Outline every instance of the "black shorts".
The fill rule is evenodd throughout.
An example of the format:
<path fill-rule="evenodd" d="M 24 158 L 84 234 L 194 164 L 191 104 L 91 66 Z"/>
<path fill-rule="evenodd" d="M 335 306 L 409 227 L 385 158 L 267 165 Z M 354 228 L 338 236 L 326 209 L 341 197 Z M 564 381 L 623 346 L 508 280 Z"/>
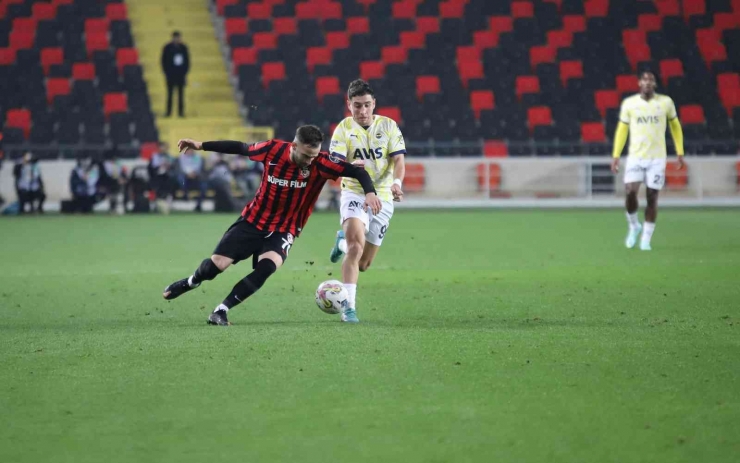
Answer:
<path fill-rule="evenodd" d="M 214 254 L 224 256 L 233 259 L 235 264 L 252 256 L 254 267 L 258 257 L 266 252 L 273 251 L 279 253 L 284 263 L 294 242 L 294 236 L 288 232 L 273 232 L 260 230 L 240 216 L 239 219 L 230 226 L 214 250 Z"/>

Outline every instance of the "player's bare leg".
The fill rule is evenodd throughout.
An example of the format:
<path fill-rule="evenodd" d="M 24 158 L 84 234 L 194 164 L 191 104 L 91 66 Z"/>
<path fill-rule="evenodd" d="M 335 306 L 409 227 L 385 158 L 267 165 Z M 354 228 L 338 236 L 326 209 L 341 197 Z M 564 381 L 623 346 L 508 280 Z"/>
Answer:
<path fill-rule="evenodd" d="M 641 183 L 637 182 L 625 184 L 626 194 L 625 202 L 626 214 L 629 227 L 625 243 L 626 248 L 633 248 L 642 229 L 637 213 L 639 205 L 638 200 L 638 195 Z"/>
<path fill-rule="evenodd" d="M 376 245 L 366 241 L 364 248 L 359 264 L 359 271 L 364 272 L 368 270 L 377 254 L 380 248 L 380 247 Z"/>
<path fill-rule="evenodd" d="M 239 304 L 255 293 L 263 286 L 267 279 L 279 269 L 283 263 L 283 259 L 276 251 L 269 251 L 262 254 L 258 257 L 258 262 L 253 271 L 235 285 L 229 295 L 214 310 L 209 316 L 207 322 L 212 325 L 226 326 L 230 324 L 226 315 L 230 309 Z"/>
<path fill-rule="evenodd" d="M 648 188 L 646 189 L 647 205 L 645 212 L 645 217 L 644 228 L 641 239 L 640 248 L 642 250 L 647 251 L 651 250 L 651 239 L 654 231 L 658 213 L 657 204 L 658 202 L 659 190 Z"/>
<path fill-rule="evenodd" d="M 350 218 L 344 221 L 343 226 L 347 250 L 342 265 L 342 274 L 343 282 L 349 293 L 348 309 L 342 313 L 341 318 L 343 322 L 357 323 L 359 320 L 356 315 L 356 293 L 361 261 L 365 246 L 365 225 L 360 219 L 354 218 Z"/>
<path fill-rule="evenodd" d="M 168 300 L 172 300 L 189 291 L 198 287 L 204 281 L 208 281 L 212 280 L 227 268 L 233 263 L 233 259 L 219 255 L 213 255 L 209 258 L 204 260 L 190 277 L 179 280 L 167 286 L 163 293 L 163 297 Z"/>

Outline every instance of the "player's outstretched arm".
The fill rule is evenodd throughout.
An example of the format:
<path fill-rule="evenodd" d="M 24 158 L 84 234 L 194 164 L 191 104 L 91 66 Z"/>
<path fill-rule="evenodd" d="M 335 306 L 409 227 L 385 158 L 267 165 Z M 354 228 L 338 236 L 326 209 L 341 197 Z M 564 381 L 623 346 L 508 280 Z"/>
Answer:
<path fill-rule="evenodd" d="M 627 139 L 629 131 L 629 126 L 623 122 L 619 121 L 617 127 L 614 138 L 613 153 L 612 152 L 613 160 L 611 165 L 611 169 L 613 173 L 618 173 L 619 169 L 619 159 Z"/>
<path fill-rule="evenodd" d="M 685 166 L 684 157 L 684 153 L 683 134 L 681 125 L 679 120 L 676 116 L 675 118 L 669 121 L 669 127 L 674 144 L 676 149 L 677 157 L 679 165 L 679 170 Z"/>

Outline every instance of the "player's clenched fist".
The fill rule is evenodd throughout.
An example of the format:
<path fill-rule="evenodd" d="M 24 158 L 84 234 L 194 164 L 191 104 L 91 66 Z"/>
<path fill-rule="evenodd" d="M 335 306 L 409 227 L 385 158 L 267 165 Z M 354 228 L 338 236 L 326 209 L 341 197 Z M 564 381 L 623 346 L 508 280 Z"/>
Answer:
<path fill-rule="evenodd" d="M 375 193 L 368 193 L 365 197 L 365 202 L 364 206 L 363 206 L 365 210 L 370 209 L 375 216 L 381 211 L 382 207 L 382 202 Z"/>
<path fill-rule="evenodd" d="M 201 150 L 202 148 L 202 142 L 185 138 L 187 139 L 180 139 L 178 142 L 178 148 L 179 152 L 183 152 L 188 149 Z"/>

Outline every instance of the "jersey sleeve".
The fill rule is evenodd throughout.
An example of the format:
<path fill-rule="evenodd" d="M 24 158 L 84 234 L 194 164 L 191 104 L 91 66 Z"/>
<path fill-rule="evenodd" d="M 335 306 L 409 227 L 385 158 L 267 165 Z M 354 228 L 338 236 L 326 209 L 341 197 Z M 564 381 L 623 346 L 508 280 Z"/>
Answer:
<path fill-rule="evenodd" d="M 622 101 L 620 108 L 619 117 L 619 121 L 625 124 L 629 124 L 630 120 L 630 114 L 628 104 L 628 99 L 627 101 L 626 99 Z"/>
<path fill-rule="evenodd" d="M 331 139 L 330 146 L 330 154 L 335 157 L 342 159 L 346 159 L 347 151 L 348 151 L 347 144 L 346 136 L 347 136 L 343 123 L 339 123 L 336 127 Z"/>
<path fill-rule="evenodd" d="M 330 180 L 334 180 L 342 176 L 346 169 L 347 162 L 333 154 L 329 155 L 328 153 L 321 153 L 316 162 L 319 175 L 324 178 Z"/>
<path fill-rule="evenodd" d="M 248 147 L 246 151 L 245 156 L 249 157 L 252 161 L 264 163 L 267 157 L 275 143 L 275 140 L 270 140 L 247 145 Z"/>
<path fill-rule="evenodd" d="M 676 118 L 677 118 L 677 112 L 676 110 L 674 101 L 670 98 L 668 98 L 667 106 L 666 111 L 666 117 L 667 121 L 670 121 Z"/>
<path fill-rule="evenodd" d="M 388 156 L 392 157 L 396 156 L 400 154 L 406 154 L 406 150 L 405 143 L 403 136 L 397 124 L 394 122 L 389 134 Z"/>

